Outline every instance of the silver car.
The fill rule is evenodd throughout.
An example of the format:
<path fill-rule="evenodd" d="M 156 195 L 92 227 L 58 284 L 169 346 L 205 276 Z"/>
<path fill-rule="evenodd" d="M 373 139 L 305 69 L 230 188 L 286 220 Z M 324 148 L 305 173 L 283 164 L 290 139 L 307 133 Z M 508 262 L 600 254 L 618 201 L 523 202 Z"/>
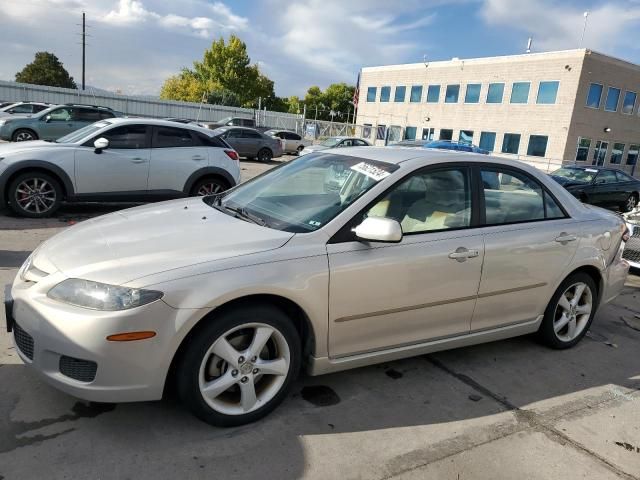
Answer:
<path fill-rule="evenodd" d="M 7 301 L 8 322 L 21 359 L 51 384 L 72 395 L 92 401 L 117 402 L 161 399 L 165 386 L 175 382 L 180 398 L 200 419 L 218 426 L 238 425 L 262 418 L 283 400 L 303 365 L 311 376 L 531 333 L 556 350 L 572 347 L 586 334 L 599 306 L 612 300 L 622 289 L 630 266 L 621 257 L 628 230 L 618 215 L 579 202 L 551 178 L 532 167 L 509 160 L 447 151 L 382 148 L 356 148 L 310 155 L 285 164 L 222 195 L 165 202 L 113 213 L 75 225 L 41 245 L 20 268 Z"/>
<path fill-rule="evenodd" d="M 264 134 L 252 128 L 238 127 L 221 127 L 213 130 L 214 136 L 222 139 L 234 148 L 240 156 L 249 159 L 257 158 L 261 162 L 267 163 L 274 158 L 282 156 L 283 152 L 282 145 L 280 140 Z"/>
<path fill-rule="evenodd" d="M 355 147 L 370 146 L 370 144 L 365 140 L 355 137 L 338 136 L 327 138 L 318 144 L 308 146 L 299 152 L 300 155 L 305 155 L 309 153 L 317 152 L 334 148 Z"/>
<path fill-rule="evenodd" d="M 300 135 L 294 132 L 283 130 L 272 129 L 264 132 L 267 135 L 280 139 L 282 144 L 284 153 L 300 154 L 304 148 L 312 145 L 311 141 L 304 138 Z"/>

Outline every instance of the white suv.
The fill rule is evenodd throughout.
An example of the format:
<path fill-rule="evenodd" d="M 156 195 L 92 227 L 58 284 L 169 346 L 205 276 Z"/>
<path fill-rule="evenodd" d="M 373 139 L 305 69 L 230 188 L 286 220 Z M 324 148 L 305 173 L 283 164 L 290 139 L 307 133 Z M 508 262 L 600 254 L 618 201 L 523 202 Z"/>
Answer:
<path fill-rule="evenodd" d="M 178 125 L 174 122 L 159 120 L 129 118 L 103 120 L 87 126 L 53 142 L 34 141 L 0 145 L 0 208 L 5 202 L 19 215 L 37 218 L 51 215 L 58 209 L 62 201 L 148 201 L 216 193 L 234 186 L 240 182 L 239 155 L 223 140 L 213 137 L 211 130 L 189 125 Z"/>

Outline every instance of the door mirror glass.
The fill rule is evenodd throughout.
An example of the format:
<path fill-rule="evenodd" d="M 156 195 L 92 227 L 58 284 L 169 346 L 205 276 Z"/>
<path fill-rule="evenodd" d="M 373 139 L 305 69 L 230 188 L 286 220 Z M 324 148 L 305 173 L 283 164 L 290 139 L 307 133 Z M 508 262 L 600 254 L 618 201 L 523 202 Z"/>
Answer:
<path fill-rule="evenodd" d="M 52 119 L 51 115 L 46 115 L 44 118 L 45 123 L 49 123 Z"/>
<path fill-rule="evenodd" d="M 396 243 L 401 241 L 403 236 L 402 228 L 399 222 L 393 219 L 382 217 L 368 217 L 353 230 L 357 238 L 363 240 L 368 241 L 387 242 Z"/>
<path fill-rule="evenodd" d="M 103 150 L 109 147 L 109 140 L 103 137 L 99 138 L 94 141 L 94 146 L 96 153 L 100 153 Z"/>

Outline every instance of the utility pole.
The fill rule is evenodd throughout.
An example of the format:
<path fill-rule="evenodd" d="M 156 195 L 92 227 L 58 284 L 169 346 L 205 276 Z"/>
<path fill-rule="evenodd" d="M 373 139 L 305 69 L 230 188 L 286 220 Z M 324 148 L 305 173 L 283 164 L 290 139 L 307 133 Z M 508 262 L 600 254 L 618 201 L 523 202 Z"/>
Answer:
<path fill-rule="evenodd" d="M 82 14 L 82 90 L 85 91 L 85 81 L 86 51 L 86 15 L 84 11 Z"/>
<path fill-rule="evenodd" d="M 584 17 L 584 22 L 582 34 L 580 43 L 580 47 L 584 46 L 583 45 L 585 34 L 587 26 L 587 22 L 589 14 L 589 11 L 585 11 L 583 15 Z"/>

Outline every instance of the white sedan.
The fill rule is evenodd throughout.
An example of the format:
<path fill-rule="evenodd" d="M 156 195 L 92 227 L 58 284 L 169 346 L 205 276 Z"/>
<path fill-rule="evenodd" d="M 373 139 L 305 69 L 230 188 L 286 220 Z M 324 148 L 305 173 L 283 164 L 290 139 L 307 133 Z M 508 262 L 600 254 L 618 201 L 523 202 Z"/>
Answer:
<path fill-rule="evenodd" d="M 215 193 L 225 190 L 239 183 L 240 175 L 239 158 L 237 152 L 222 140 L 214 137 L 212 131 L 197 126 L 180 124 L 171 121 L 136 118 L 114 118 L 93 123 L 55 141 L 31 141 L 0 145 L 0 209 L 6 202 L 17 215 L 37 218 L 53 215 L 62 202 L 87 201 L 146 201 Z"/>
<path fill-rule="evenodd" d="M 486 156 L 442 151 L 364 147 L 303 156 L 223 194 L 150 205 L 113 213 L 75 225 L 39 246 L 20 269 L 6 302 L 7 317 L 20 358 L 56 388 L 84 399 L 106 403 L 160 399 L 168 382 L 175 382 L 181 399 L 201 420 L 224 427 L 254 421 L 274 409 L 284 398 L 302 366 L 316 375 L 536 332 L 539 338 L 554 349 L 573 347 L 586 334 L 599 306 L 612 300 L 624 285 L 629 266 L 621 257 L 629 232 L 618 215 L 581 203 L 548 176 L 524 164 Z"/>

